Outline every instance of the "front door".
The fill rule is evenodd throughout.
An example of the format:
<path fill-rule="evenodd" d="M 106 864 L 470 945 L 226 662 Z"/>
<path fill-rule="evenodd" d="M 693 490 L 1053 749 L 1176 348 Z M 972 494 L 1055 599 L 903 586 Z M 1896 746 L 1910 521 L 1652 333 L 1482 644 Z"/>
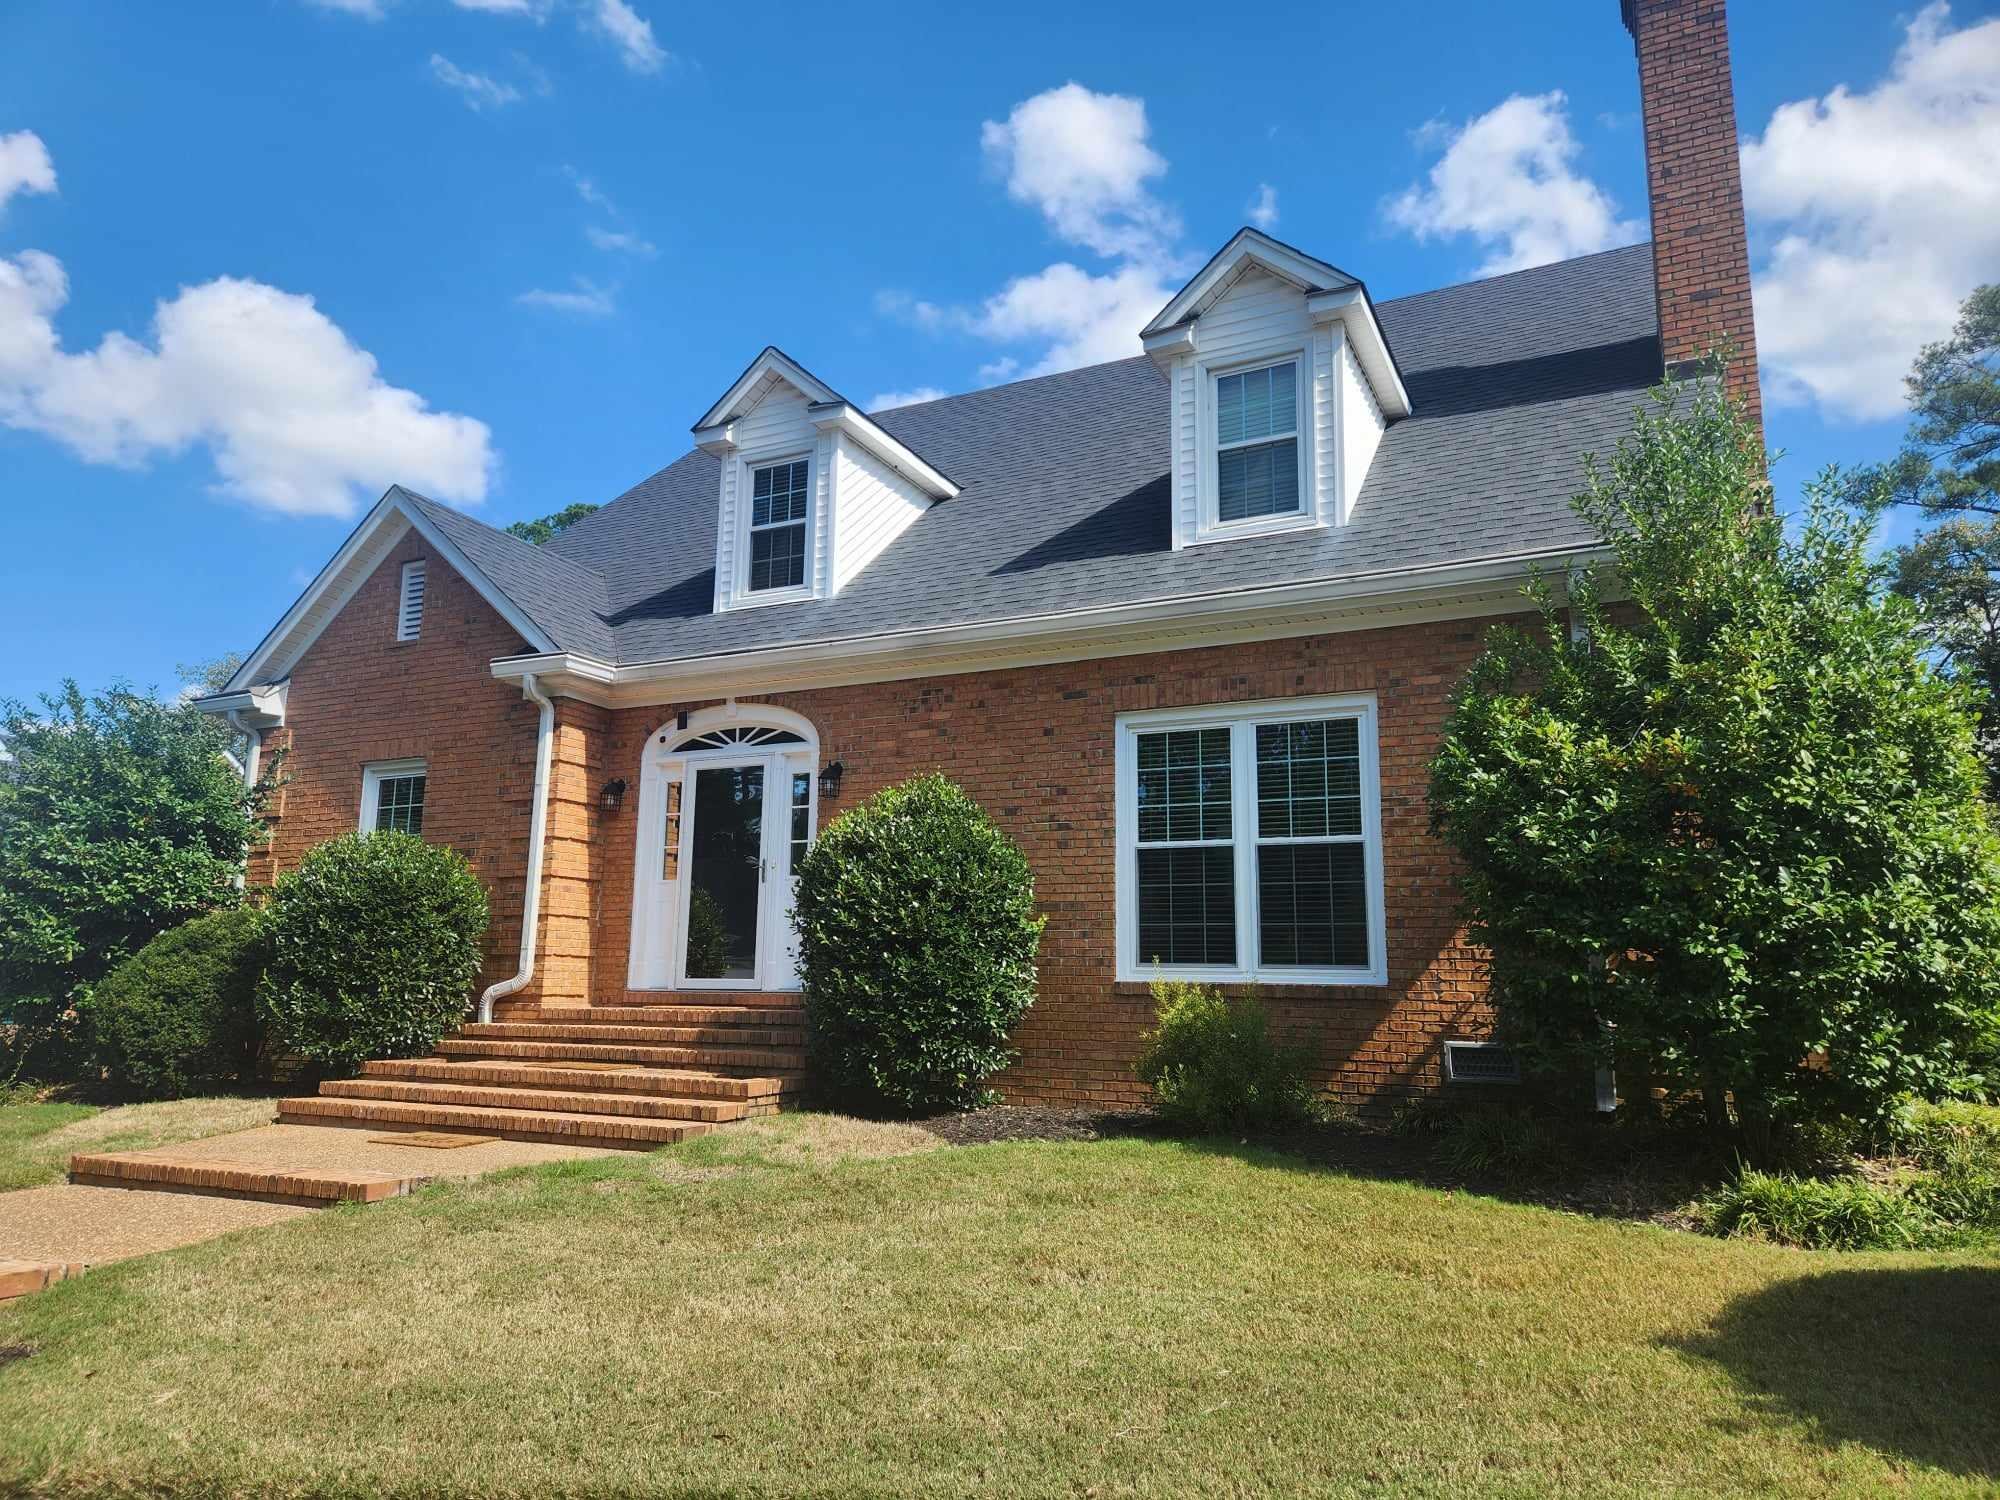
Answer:
<path fill-rule="evenodd" d="M 683 981 L 696 986 L 755 989 L 761 981 L 764 894 L 768 864 L 765 849 L 766 761 L 697 765 L 692 772 L 693 794 L 685 837 L 687 850 L 681 962 Z"/>

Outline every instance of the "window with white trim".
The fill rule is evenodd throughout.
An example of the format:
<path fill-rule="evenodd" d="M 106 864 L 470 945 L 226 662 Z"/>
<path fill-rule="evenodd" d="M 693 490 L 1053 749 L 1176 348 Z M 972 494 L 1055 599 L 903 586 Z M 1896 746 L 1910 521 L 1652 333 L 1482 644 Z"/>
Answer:
<path fill-rule="evenodd" d="M 1222 526 L 1302 513 L 1306 488 L 1303 482 L 1299 433 L 1299 361 L 1291 360 L 1214 376 L 1216 523 Z"/>
<path fill-rule="evenodd" d="M 810 462 L 802 458 L 752 467 L 747 589 L 751 592 L 803 588 L 807 581 L 807 559 Z"/>
<path fill-rule="evenodd" d="M 363 767 L 360 825 L 361 832 L 392 831 L 422 834 L 427 782 L 427 765 L 420 759 L 371 763 Z"/>
<path fill-rule="evenodd" d="M 426 562 L 418 558 L 402 565 L 396 638 L 400 643 L 420 639 L 426 590 Z"/>
<path fill-rule="evenodd" d="M 1386 976 L 1374 701 L 1354 695 L 1122 715 L 1117 736 L 1118 974 L 1123 979 L 1177 977 L 1268 983 L 1384 983 Z"/>

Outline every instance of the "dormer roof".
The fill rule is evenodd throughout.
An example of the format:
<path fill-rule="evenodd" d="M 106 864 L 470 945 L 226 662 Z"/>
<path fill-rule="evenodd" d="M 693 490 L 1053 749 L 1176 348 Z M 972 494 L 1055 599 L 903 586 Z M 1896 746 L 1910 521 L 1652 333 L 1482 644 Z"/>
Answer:
<path fill-rule="evenodd" d="M 1247 273 L 1257 269 L 1299 290 L 1315 322 L 1340 322 L 1385 417 L 1391 421 L 1410 415 L 1411 403 L 1399 367 L 1378 322 L 1363 281 L 1329 264 L 1246 225 L 1181 289 L 1141 331 L 1141 340 L 1148 354 L 1162 366 L 1197 346 L 1199 319 Z"/>
<path fill-rule="evenodd" d="M 773 380 L 782 380 L 805 397 L 815 427 L 822 431 L 841 431 L 904 477 L 933 500 L 949 499 L 959 493 L 959 486 L 920 455 L 887 432 L 866 413 L 776 346 L 766 346 L 692 428 L 697 447 L 718 457 L 734 445 L 732 425 L 763 398 Z"/>

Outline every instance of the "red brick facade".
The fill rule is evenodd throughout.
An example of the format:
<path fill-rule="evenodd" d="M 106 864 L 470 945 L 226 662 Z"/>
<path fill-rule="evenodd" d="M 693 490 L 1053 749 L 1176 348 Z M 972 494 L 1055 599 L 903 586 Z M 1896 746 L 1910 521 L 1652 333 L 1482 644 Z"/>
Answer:
<path fill-rule="evenodd" d="M 1115 982 L 1114 726 L 1117 714 L 1146 709 L 1368 691 L 1378 700 L 1388 977 L 1385 987 L 1272 987 L 1265 992 L 1279 1027 L 1315 1048 L 1325 1074 L 1347 1098 L 1376 1101 L 1437 1083 L 1442 1038 L 1483 1034 L 1488 1024 L 1481 959 L 1463 943 L 1448 852 L 1427 834 L 1426 769 L 1450 689 L 1478 649 L 1487 621 L 1466 620 L 754 698 L 799 712 L 817 727 L 822 764 L 840 759 L 848 774 L 825 819 L 893 781 L 936 768 L 964 784 L 1028 853 L 1047 920 L 1038 1001 L 1018 1036 L 1022 1060 L 1000 1083 L 1015 1100 L 1120 1102 L 1141 1096 L 1130 1067 L 1151 1009 L 1144 986 Z M 521 649 L 510 629 L 439 557 L 431 556 L 423 638 L 407 645 L 393 641 L 399 565 L 426 552 L 413 535 L 397 548 L 292 671 L 286 776 L 271 854 L 287 867 L 315 842 L 356 827 L 365 762 L 419 756 L 429 763 L 425 834 L 464 851 L 495 896 L 487 980 L 513 972 L 518 942 L 537 714 L 516 688 L 489 675 L 490 659 Z M 615 711 L 559 699 L 536 981 L 520 998 L 573 1002 L 613 1000 L 626 992 L 641 751 L 649 735 L 693 703 Z M 632 788 L 619 812 L 598 808 L 597 789 L 616 776 Z"/>
<path fill-rule="evenodd" d="M 1761 423 L 1751 285 L 1724 0 L 1623 0 L 1624 17 L 1634 37 L 1638 57 L 1663 358 L 1670 368 L 1726 346 L 1734 349 L 1729 386 Z"/>
<path fill-rule="evenodd" d="M 253 860 L 250 879 L 266 882 L 276 866 L 291 867 L 310 846 L 358 828 L 364 764 L 419 756 L 429 763 L 425 835 L 462 851 L 488 887 L 493 909 L 486 963 L 487 982 L 514 973 L 519 942 L 537 713 L 514 685 L 495 681 L 488 668 L 492 658 L 524 650 L 523 642 L 482 597 L 412 532 L 405 536 L 292 668 L 285 727 L 267 738 L 266 754 L 283 748 L 271 843 Z M 402 562 L 428 558 L 424 625 L 417 641 L 395 641 Z"/>

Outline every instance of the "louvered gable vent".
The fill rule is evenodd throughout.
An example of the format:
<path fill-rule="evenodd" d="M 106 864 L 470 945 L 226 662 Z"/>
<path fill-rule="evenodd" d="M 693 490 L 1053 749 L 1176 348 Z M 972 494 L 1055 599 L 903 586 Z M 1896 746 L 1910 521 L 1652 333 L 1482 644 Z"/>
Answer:
<path fill-rule="evenodd" d="M 405 642 L 419 640 L 422 625 L 426 587 L 426 563 L 422 560 L 414 560 L 403 565 L 401 576 L 401 590 L 396 639 Z"/>

